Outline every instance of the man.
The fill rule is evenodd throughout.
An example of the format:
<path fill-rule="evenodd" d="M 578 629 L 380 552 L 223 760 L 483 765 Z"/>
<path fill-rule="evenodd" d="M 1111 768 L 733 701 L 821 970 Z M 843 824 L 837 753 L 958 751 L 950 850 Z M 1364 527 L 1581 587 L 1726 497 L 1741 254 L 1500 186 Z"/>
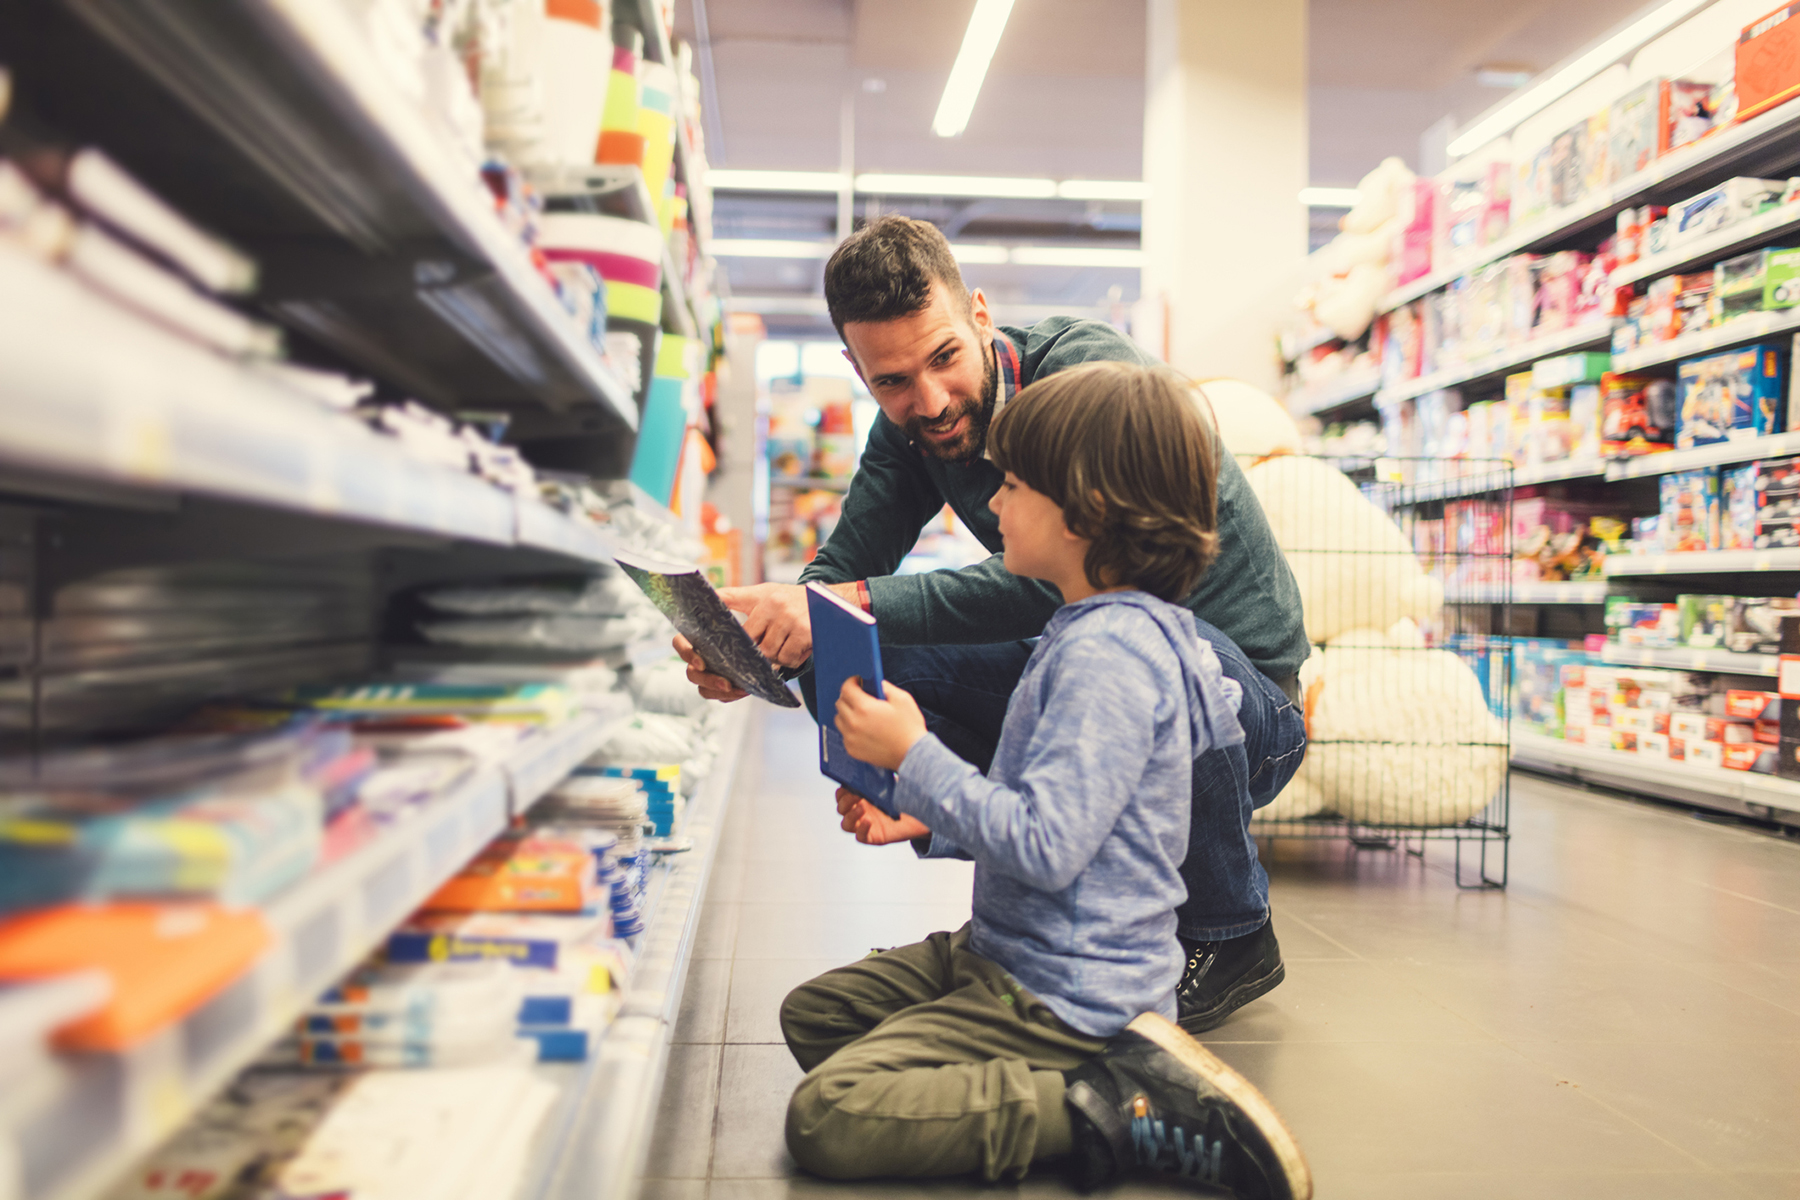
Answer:
<path fill-rule="evenodd" d="M 984 772 L 991 762 L 1006 708 L 1038 636 L 1061 600 L 1052 587 L 1005 571 L 997 519 L 987 505 L 1004 477 L 984 456 L 986 430 L 995 412 L 1032 380 L 1087 361 L 1150 362 L 1130 340 L 1101 323 L 1052 317 L 1028 329 L 996 327 L 982 293 L 967 290 L 944 235 L 927 223 L 892 215 L 871 223 L 841 244 L 825 268 L 827 306 L 854 366 L 881 409 L 830 540 L 803 574 L 872 612 L 881 630 L 885 676 L 914 694 L 934 735 Z M 1185 603 L 1243 695 L 1244 744 L 1210 751 L 1196 760 L 1189 849 L 1182 871 L 1189 898 L 1178 910 L 1178 933 L 1189 958 L 1178 993 L 1181 1025 L 1202 1032 L 1280 982 L 1285 974 L 1267 910 L 1267 879 L 1246 828 L 1254 807 L 1270 801 L 1297 768 L 1306 748 L 1296 676 L 1308 653 L 1297 587 L 1240 468 L 1222 453 L 1218 495 L 1219 557 Z M 765 584 L 720 593 L 770 660 L 793 669 L 809 661 L 811 642 L 804 586 Z M 967 569 L 894 576 L 924 526 L 947 504 L 994 556 Z M 733 700 L 743 695 L 677 638 L 692 679 L 710 699 Z M 907 817 L 868 840 L 926 839 L 930 831 Z M 810 673 L 800 679 L 810 708 L 814 706 Z"/>

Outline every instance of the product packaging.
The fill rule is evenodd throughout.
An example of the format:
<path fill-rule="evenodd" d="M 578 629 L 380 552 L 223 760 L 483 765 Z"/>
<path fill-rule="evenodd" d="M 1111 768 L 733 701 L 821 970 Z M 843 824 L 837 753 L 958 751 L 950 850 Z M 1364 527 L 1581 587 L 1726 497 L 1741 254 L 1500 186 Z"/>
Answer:
<path fill-rule="evenodd" d="M 1718 100 L 1715 84 L 1695 80 L 1675 79 L 1667 82 L 1663 92 L 1661 142 L 1661 153 L 1665 154 L 1694 142 L 1712 132 L 1717 122 Z"/>
<path fill-rule="evenodd" d="M 1559 208 L 1577 204 L 1585 195 L 1588 170 L 1588 123 L 1584 120 L 1558 135 L 1551 143 L 1549 165 L 1550 207 Z"/>
<path fill-rule="evenodd" d="M 1785 670 L 1778 674 L 1777 683 L 1780 700 L 1780 741 L 1776 773 L 1783 778 L 1800 781 L 1800 677 L 1796 679 L 1793 664 L 1800 663 L 1800 615 L 1784 615 L 1778 624 L 1778 648 Z"/>
<path fill-rule="evenodd" d="M 1720 548 L 1728 550 L 1753 549 L 1755 544 L 1758 498 L 1758 466 L 1753 464 L 1721 469 L 1721 523 Z"/>
<path fill-rule="evenodd" d="M 1790 309 L 1800 304 L 1800 249 L 1779 248 L 1768 250 L 1765 266 L 1765 288 L 1761 306 L 1767 310 Z"/>
<path fill-rule="evenodd" d="M 1760 437 L 1782 429 L 1780 408 L 1785 392 L 1780 354 L 1772 344 L 1762 344 L 1680 363 L 1677 449 L 1687 449 L 1723 441 Z"/>
<path fill-rule="evenodd" d="M 1597 382 L 1610 367 L 1610 354 L 1596 352 L 1567 354 L 1540 360 L 1533 364 L 1530 374 L 1531 384 L 1538 389 L 1559 388 L 1578 383 Z"/>
<path fill-rule="evenodd" d="M 1768 288 L 1769 258 L 1777 250 L 1761 249 L 1723 261 L 1715 267 L 1713 287 L 1718 320 L 1722 322 L 1763 309 Z"/>
<path fill-rule="evenodd" d="M 1544 216 L 1549 211 L 1551 190 L 1551 146 L 1544 145 L 1531 152 L 1521 155 L 1516 163 L 1515 182 L 1512 198 L 1512 213 L 1516 224 L 1525 225 Z"/>
<path fill-rule="evenodd" d="M 1717 470 L 1709 469 L 1673 473 L 1661 476 L 1659 481 L 1661 525 L 1664 549 L 1669 552 L 1698 552 L 1719 549 L 1720 523 L 1719 480 Z"/>
<path fill-rule="evenodd" d="M 1800 458 L 1758 462 L 1757 479 L 1758 499 L 1756 525 L 1756 549 L 1783 549 L 1800 547 Z"/>
<path fill-rule="evenodd" d="M 1669 213 L 1676 245 L 1705 233 L 1727 227 L 1755 216 L 1766 207 L 1777 204 L 1785 190 L 1785 181 L 1737 177 L 1672 206 Z"/>
<path fill-rule="evenodd" d="M 1765 15 L 1743 28 L 1736 45 L 1734 77 L 1738 107 L 1738 119 L 1743 120 L 1775 107 L 1800 94 L 1800 22 L 1789 19 L 1800 15 L 1800 5 L 1786 5 Z"/>
<path fill-rule="evenodd" d="M 1609 124 L 1608 183 L 1614 183 L 1649 167 L 1658 156 L 1663 79 L 1655 78 L 1646 81 L 1626 93 L 1612 104 Z"/>
<path fill-rule="evenodd" d="M 1679 615 L 1681 644 L 1693 648 L 1710 649 L 1723 647 L 1728 626 L 1732 597 L 1708 595 L 1680 595 L 1677 600 Z"/>
<path fill-rule="evenodd" d="M 1676 389 L 1673 381 L 1642 375 L 1609 373 L 1601 381 L 1602 410 L 1601 441 L 1604 456 L 1642 454 L 1673 449 L 1676 419 Z"/>
<path fill-rule="evenodd" d="M 1733 597 L 1724 647 L 1732 652 L 1770 654 L 1780 652 L 1782 620 L 1800 613 L 1800 602 L 1791 597 Z"/>
<path fill-rule="evenodd" d="M 1569 458 L 1579 460 L 1593 460 L 1601 457 L 1601 390 L 1599 384 L 1578 384 L 1570 389 L 1569 416 L 1572 440 Z"/>

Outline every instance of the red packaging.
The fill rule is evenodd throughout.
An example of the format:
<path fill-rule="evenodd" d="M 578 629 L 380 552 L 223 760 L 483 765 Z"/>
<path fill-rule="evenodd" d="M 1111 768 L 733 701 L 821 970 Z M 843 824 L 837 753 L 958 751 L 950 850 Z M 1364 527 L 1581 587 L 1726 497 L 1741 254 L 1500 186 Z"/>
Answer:
<path fill-rule="evenodd" d="M 1754 769 L 1759 758 L 1766 752 L 1763 747 L 1755 744 L 1727 744 L 1723 747 L 1722 764 L 1727 769 L 1746 771 Z"/>
<path fill-rule="evenodd" d="M 1686 745 L 1685 740 L 1673 737 L 1668 738 L 1669 758 L 1675 761 L 1685 761 L 1686 755 Z"/>
<path fill-rule="evenodd" d="M 1600 385 L 1602 398 L 1601 430 L 1602 448 L 1605 455 L 1632 455 L 1672 450 L 1676 423 L 1676 392 L 1672 381 L 1642 375 L 1609 373 L 1603 374 Z"/>
<path fill-rule="evenodd" d="M 1780 735 L 1780 720 L 1757 720 L 1754 724 L 1754 741 L 1761 744 L 1774 745 L 1779 746 L 1781 740 Z"/>
<path fill-rule="evenodd" d="M 1726 717 L 1738 719 L 1763 719 L 1767 709 L 1779 699 L 1775 693 L 1756 690 L 1727 690 L 1726 695 Z"/>
<path fill-rule="evenodd" d="M 1735 81 L 1739 107 L 1738 119 L 1743 120 L 1772 108 L 1800 94 L 1800 21 L 1790 21 L 1790 17 L 1800 16 L 1800 4 L 1792 4 L 1773 11 L 1744 28 L 1737 42 L 1735 53 Z"/>
<path fill-rule="evenodd" d="M 1750 722 L 1724 720 L 1718 722 L 1718 740 L 1728 747 L 1754 744 L 1755 739 L 1754 725 Z M 1709 720 L 1708 725 L 1708 740 L 1714 740 L 1714 722 Z"/>
<path fill-rule="evenodd" d="M 1660 139 L 1663 154 L 1699 140 L 1715 129 L 1716 107 L 1714 97 L 1715 85 L 1689 80 L 1672 80 L 1664 85 Z"/>

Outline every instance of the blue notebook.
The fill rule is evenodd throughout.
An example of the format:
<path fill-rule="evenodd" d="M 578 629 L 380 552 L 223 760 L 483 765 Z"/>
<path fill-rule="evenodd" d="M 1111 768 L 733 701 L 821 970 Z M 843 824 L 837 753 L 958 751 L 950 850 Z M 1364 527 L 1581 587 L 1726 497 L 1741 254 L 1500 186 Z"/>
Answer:
<path fill-rule="evenodd" d="M 859 676 L 865 691 L 878 698 L 884 698 L 878 631 L 874 618 L 817 583 L 807 584 L 820 738 L 821 773 L 867 799 L 890 816 L 900 816 L 893 802 L 894 773 L 849 756 L 835 724 L 835 704 L 846 679 Z"/>

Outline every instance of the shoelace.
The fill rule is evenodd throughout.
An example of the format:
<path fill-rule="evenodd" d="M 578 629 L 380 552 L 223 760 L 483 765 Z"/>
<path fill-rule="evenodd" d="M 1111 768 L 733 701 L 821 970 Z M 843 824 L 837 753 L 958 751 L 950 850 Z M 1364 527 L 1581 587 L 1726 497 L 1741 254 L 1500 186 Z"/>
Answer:
<path fill-rule="evenodd" d="M 1182 1126 L 1175 1125 L 1171 1136 L 1162 1120 L 1149 1118 L 1146 1098 L 1139 1096 L 1134 1100 L 1131 1130 L 1134 1149 L 1140 1165 L 1174 1173 L 1180 1177 L 1214 1185 L 1221 1184 L 1223 1140 L 1206 1138 L 1198 1132 L 1189 1137 Z"/>

